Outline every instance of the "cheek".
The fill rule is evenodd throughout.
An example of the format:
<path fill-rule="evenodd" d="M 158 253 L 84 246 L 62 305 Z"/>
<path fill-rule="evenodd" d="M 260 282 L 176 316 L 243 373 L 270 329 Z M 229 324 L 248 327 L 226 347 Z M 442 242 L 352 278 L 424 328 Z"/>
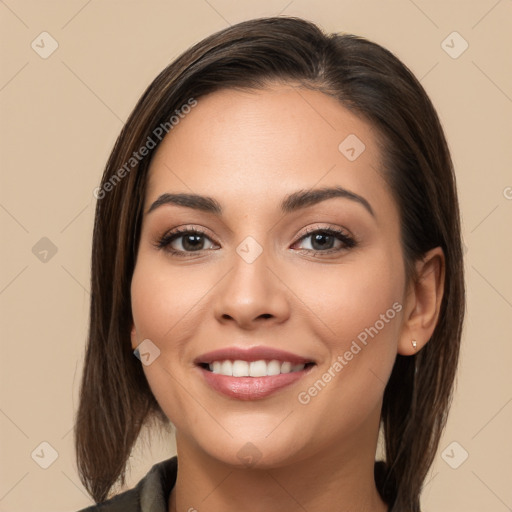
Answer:
<path fill-rule="evenodd" d="M 336 268 L 332 267 L 321 272 L 315 269 L 308 280 L 307 273 L 301 272 L 300 287 L 295 289 L 297 293 L 317 318 L 315 337 L 323 341 L 326 355 L 318 372 L 304 383 L 297 398 L 312 417 L 322 418 L 326 407 L 332 412 L 332 424 L 342 428 L 357 428 L 370 412 L 378 407 L 396 357 L 398 338 L 402 322 L 404 276 L 401 256 L 375 252 L 372 257 L 357 259 Z M 333 402 L 339 405 L 333 409 Z"/>
<path fill-rule="evenodd" d="M 310 308 L 310 317 L 317 317 L 319 326 L 323 326 L 323 338 L 328 339 L 332 349 L 343 349 L 346 344 L 377 323 L 377 327 L 384 332 L 397 334 L 400 324 L 397 309 L 402 309 L 398 306 L 392 307 L 395 303 L 399 305 L 402 300 L 404 284 L 403 264 L 400 255 L 396 256 L 382 251 L 374 251 L 362 257 L 355 257 L 345 263 L 337 265 L 314 266 L 303 268 L 295 275 L 288 278 L 293 281 L 294 293 Z M 386 324 L 383 330 L 382 320 Z M 391 351 L 396 347 L 390 347 Z"/>
<path fill-rule="evenodd" d="M 147 258 L 141 257 L 132 277 L 131 292 L 132 312 L 139 337 L 143 336 L 163 342 L 174 337 L 178 330 L 181 338 L 187 325 L 187 315 L 194 315 L 194 308 L 201 308 L 201 299 L 205 294 L 208 288 L 198 266 L 180 270 L 179 268 L 172 271 L 157 258 Z"/>
<path fill-rule="evenodd" d="M 131 281 L 131 298 L 133 318 L 137 339 L 132 341 L 133 348 L 147 338 L 159 348 L 158 357 L 149 365 L 144 365 L 143 370 L 154 396 L 172 423 L 178 427 L 183 427 L 184 415 L 176 415 L 176 411 L 187 411 L 187 420 L 195 414 L 187 402 L 188 394 L 182 392 L 186 377 L 182 373 L 187 370 L 183 365 L 187 345 L 185 341 L 192 335 L 193 326 L 191 321 L 197 313 L 194 309 L 200 307 L 200 299 L 205 293 L 204 287 L 200 286 L 201 281 L 190 277 L 191 271 L 170 270 L 159 258 L 148 256 L 142 250 Z"/>

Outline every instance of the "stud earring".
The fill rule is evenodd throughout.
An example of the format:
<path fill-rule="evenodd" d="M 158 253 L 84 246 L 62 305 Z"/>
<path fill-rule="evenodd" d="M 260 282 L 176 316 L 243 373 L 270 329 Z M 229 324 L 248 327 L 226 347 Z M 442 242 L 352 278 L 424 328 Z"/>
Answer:
<path fill-rule="evenodd" d="M 414 350 L 416 351 L 417 347 L 417 342 L 416 340 L 412 340 L 412 343 L 411 341 Z"/>

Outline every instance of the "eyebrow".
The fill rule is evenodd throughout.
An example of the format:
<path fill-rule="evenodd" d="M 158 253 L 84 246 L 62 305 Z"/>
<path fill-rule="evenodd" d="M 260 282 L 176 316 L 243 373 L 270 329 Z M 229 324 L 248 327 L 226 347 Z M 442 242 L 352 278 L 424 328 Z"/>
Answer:
<path fill-rule="evenodd" d="M 319 203 L 332 198 L 342 198 L 350 200 L 360 204 L 375 218 L 375 214 L 369 202 L 363 197 L 355 193 L 338 186 L 316 189 L 304 190 L 300 190 L 286 196 L 281 203 L 280 208 L 282 213 L 287 214 Z M 147 210 L 146 214 L 150 213 L 162 205 L 171 204 L 195 209 L 220 216 L 222 215 L 222 207 L 219 202 L 212 197 L 186 193 L 164 193 L 157 198 Z"/>

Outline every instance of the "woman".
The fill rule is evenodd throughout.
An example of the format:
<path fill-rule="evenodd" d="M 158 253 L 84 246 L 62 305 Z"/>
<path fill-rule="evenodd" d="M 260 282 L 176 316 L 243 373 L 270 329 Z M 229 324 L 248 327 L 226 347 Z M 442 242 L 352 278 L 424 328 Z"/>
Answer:
<path fill-rule="evenodd" d="M 142 96 L 118 138 L 99 188 L 93 244 L 90 328 L 75 433 L 80 478 L 98 505 L 85 510 L 115 511 L 324 510 L 419 511 L 421 490 L 445 424 L 457 365 L 464 307 L 464 290 L 459 214 L 455 181 L 449 151 L 436 112 L 421 85 L 398 59 L 381 46 L 354 35 L 326 35 L 310 22 L 295 18 L 252 19 L 221 31 L 196 44 L 160 73 Z M 135 488 L 109 498 L 114 484 L 124 481 L 126 463 L 143 424 L 174 425 L 178 456 L 155 465 Z M 383 436 L 386 460 L 375 462 L 379 431 Z"/>

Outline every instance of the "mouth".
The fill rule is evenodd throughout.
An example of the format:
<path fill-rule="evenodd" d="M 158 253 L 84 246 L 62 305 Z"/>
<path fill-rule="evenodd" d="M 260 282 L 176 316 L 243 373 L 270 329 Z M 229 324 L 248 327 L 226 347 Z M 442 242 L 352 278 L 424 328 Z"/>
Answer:
<path fill-rule="evenodd" d="M 262 399 L 296 382 L 312 371 L 317 364 L 314 360 L 270 347 L 260 347 L 247 348 L 230 347 L 205 354 L 195 359 L 194 363 L 209 388 L 232 399 L 243 400 L 255 400 Z"/>
<path fill-rule="evenodd" d="M 210 363 L 198 363 L 198 366 L 209 372 L 220 375 L 234 377 L 266 377 L 303 371 L 315 365 L 316 363 L 312 362 L 294 364 L 290 361 L 282 361 L 274 359 L 269 361 L 261 359 L 256 361 L 234 360 L 217 360 Z"/>

